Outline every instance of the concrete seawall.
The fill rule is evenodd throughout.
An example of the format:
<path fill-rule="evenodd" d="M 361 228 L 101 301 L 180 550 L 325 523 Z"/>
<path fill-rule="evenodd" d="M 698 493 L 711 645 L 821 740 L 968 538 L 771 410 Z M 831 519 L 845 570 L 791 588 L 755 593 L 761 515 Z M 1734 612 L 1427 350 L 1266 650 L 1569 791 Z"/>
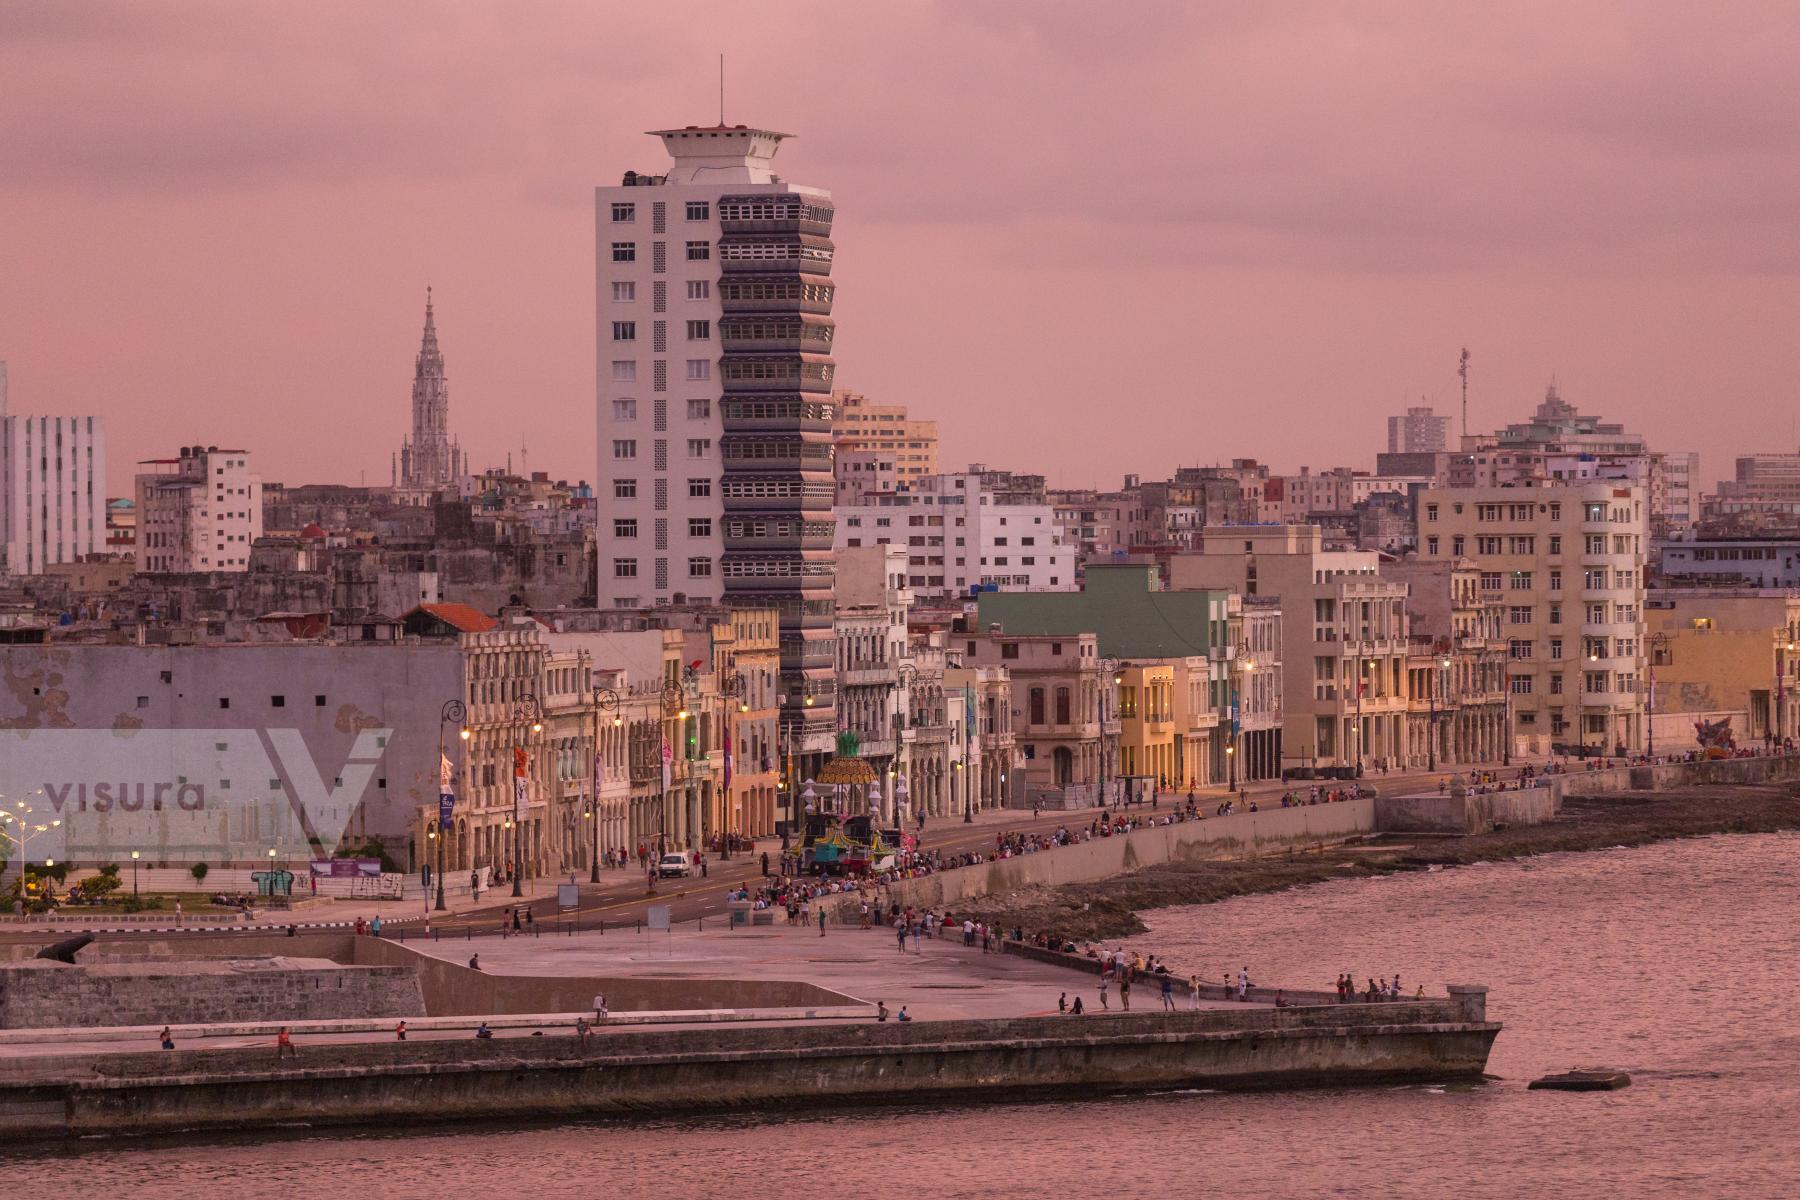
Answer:
<path fill-rule="evenodd" d="M 945 871 L 888 885 L 885 896 L 904 905 L 943 907 L 978 895 L 997 894 L 1028 887 L 1097 881 L 1165 862 L 1254 857 L 1283 849 L 1328 844 L 1375 831 L 1375 800 L 1366 798 L 1336 803 L 1246 812 L 1136 830 L 1130 833 Z M 1092 815 L 1072 812 L 1070 826 L 1083 826 Z"/>
<path fill-rule="evenodd" d="M 584 1051 L 572 1036 L 490 1041 L 334 1044 L 306 1047 L 304 1059 L 275 1063 L 266 1048 L 36 1058 L 10 1065 L 0 1081 L 0 1141 L 276 1126 L 716 1110 L 818 1103 L 884 1102 L 1150 1090 L 1193 1086 L 1253 1088 L 1479 1078 L 1499 1026 L 1479 1018 L 1480 1005 L 1452 1001 L 1133 1015 L 674 1031 L 601 1035 Z"/>

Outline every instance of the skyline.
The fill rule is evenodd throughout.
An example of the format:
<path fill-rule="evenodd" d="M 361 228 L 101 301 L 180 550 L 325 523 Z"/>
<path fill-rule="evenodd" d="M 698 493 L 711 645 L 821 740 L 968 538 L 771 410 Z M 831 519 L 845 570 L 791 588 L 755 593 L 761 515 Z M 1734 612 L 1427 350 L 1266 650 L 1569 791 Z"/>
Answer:
<path fill-rule="evenodd" d="M 1471 431 L 1525 419 L 1553 377 L 1570 403 L 1644 433 L 1657 448 L 1699 450 L 1701 489 L 1728 475 L 1735 455 L 1792 444 L 1792 419 L 1764 434 L 1765 412 L 1793 398 L 1777 349 L 1796 312 L 1795 178 L 1782 170 L 1800 123 L 1781 100 L 1782 55 L 1800 16 L 1746 4 L 1719 14 L 1559 9 L 1557 22 L 1469 12 L 1360 20 L 1327 6 L 1209 10 L 1146 3 L 1095 39 L 1073 5 L 907 7 L 830 30 L 821 5 L 794 4 L 697 23 L 554 6 L 522 29 L 495 6 L 432 13 L 428 30 L 399 6 L 13 7 L 0 16 L 0 100 L 0 150 L 9 166 L 1 186 L 0 358 L 10 361 L 14 412 L 104 415 L 114 451 L 108 492 L 127 495 L 132 464 L 188 441 L 247 445 L 269 481 L 381 483 L 404 434 L 423 289 L 433 285 L 459 437 L 479 470 L 529 446 L 531 465 L 574 480 L 592 475 L 595 386 L 592 189 L 663 158 L 644 130 L 715 119 L 718 46 L 728 46 L 726 119 L 795 132 L 778 166 L 833 191 L 847 216 L 835 232 L 843 292 L 839 385 L 940 421 L 947 470 L 976 460 L 1083 487 L 1243 456 L 1292 469 L 1372 465 L 1388 416 L 1416 403 L 1457 412 L 1456 354 L 1471 348 Z M 1091 443 L 1056 431 L 1099 405 L 1156 436 Z M 800 38 L 816 86 L 797 91 L 768 76 Z M 1735 86 L 1713 89 L 1709 71 L 1728 60 Z"/>

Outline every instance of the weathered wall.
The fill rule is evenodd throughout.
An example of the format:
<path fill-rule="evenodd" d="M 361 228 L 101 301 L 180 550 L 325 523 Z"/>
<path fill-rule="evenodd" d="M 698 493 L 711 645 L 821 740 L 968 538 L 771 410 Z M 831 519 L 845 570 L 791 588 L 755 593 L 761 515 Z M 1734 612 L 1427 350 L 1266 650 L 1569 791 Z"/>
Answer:
<path fill-rule="evenodd" d="M 1490 831 L 1498 825 L 1531 825 L 1552 820 L 1559 806 L 1559 794 L 1548 787 L 1477 794 L 1472 792 L 1461 798 L 1436 793 L 1405 796 L 1381 796 L 1375 802 L 1376 828 L 1384 834 L 1446 834 L 1467 835 Z"/>
<path fill-rule="evenodd" d="M 275 1064 L 263 1048 L 24 1060 L 0 1087 L 0 1139 L 252 1127 L 298 1122 L 321 1124 L 769 1107 L 821 1101 L 837 1105 L 933 1098 L 1131 1091 L 1187 1086 L 1260 1087 L 1479 1077 L 1499 1026 L 1463 1020 L 1459 1004 L 1447 1002 L 928 1023 L 768 1027 L 600 1035 L 585 1051 L 573 1037 L 307 1045 L 297 1061 Z"/>
<path fill-rule="evenodd" d="M 242 1021 L 293 1021 L 418 1015 L 424 1007 L 416 972 L 408 965 L 320 968 L 265 963 L 184 963 L 85 966 L 39 963 L 0 966 L 0 1028 L 94 1027 Z"/>
<path fill-rule="evenodd" d="M 890 885 L 887 893 L 900 903 L 924 906 L 951 905 L 973 896 L 1002 893 L 1027 887 L 1094 881 L 1165 862 L 1250 857 L 1288 847 L 1320 844 L 1374 831 L 1374 800 L 1367 798 L 1339 803 L 1238 813 L 1137 830 L 1127 834 L 951 870 Z"/>
<path fill-rule="evenodd" d="M 1568 774 L 1550 777 L 1550 787 L 1560 803 L 1562 797 L 1572 795 L 1595 795 L 1621 791 L 1656 790 L 1706 786 L 1800 782 L 1800 754 L 1673 764 L 1622 767 L 1592 772 L 1576 770 Z"/>

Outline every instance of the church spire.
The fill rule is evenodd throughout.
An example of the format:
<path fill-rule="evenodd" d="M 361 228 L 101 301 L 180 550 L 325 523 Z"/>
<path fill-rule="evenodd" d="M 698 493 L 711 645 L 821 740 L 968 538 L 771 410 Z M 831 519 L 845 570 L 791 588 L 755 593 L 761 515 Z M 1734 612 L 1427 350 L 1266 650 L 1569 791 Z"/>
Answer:
<path fill-rule="evenodd" d="M 399 460 L 399 482 L 408 487 L 439 487 L 454 482 L 460 470 L 458 449 L 448 435 L 448 386 L 436 328 L 432 290 L 428 285 L 425 318 L 420 348 L 415 361 L 415 375 L 412 391 L 412 435 L 402 445 Z"/>

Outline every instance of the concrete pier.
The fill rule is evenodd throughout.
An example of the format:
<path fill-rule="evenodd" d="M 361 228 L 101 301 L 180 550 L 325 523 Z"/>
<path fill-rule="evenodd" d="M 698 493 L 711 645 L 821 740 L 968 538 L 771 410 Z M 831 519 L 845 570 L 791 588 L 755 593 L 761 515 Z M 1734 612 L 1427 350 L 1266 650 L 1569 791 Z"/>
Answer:
<path fill-rule="evenodd" d="M 721 1110 L 808 1105 L 1130 1092 L 1183 1087 L 1258 1088 L 1480 1078 L 1499 1025 L 1467 1019 L 1460 1000 L 1434 1002 L 935 1022 L 839 1024 L 601 1034 L 584 1046 L 572 1035 L 490 1041 L 350 1043 L 304 1048 L 303 1057 L 277 1062 L 269 1048 L 48 1057 L 12 1061 L 0 1079 L 0 1141 L 285 1126 Z"/>

